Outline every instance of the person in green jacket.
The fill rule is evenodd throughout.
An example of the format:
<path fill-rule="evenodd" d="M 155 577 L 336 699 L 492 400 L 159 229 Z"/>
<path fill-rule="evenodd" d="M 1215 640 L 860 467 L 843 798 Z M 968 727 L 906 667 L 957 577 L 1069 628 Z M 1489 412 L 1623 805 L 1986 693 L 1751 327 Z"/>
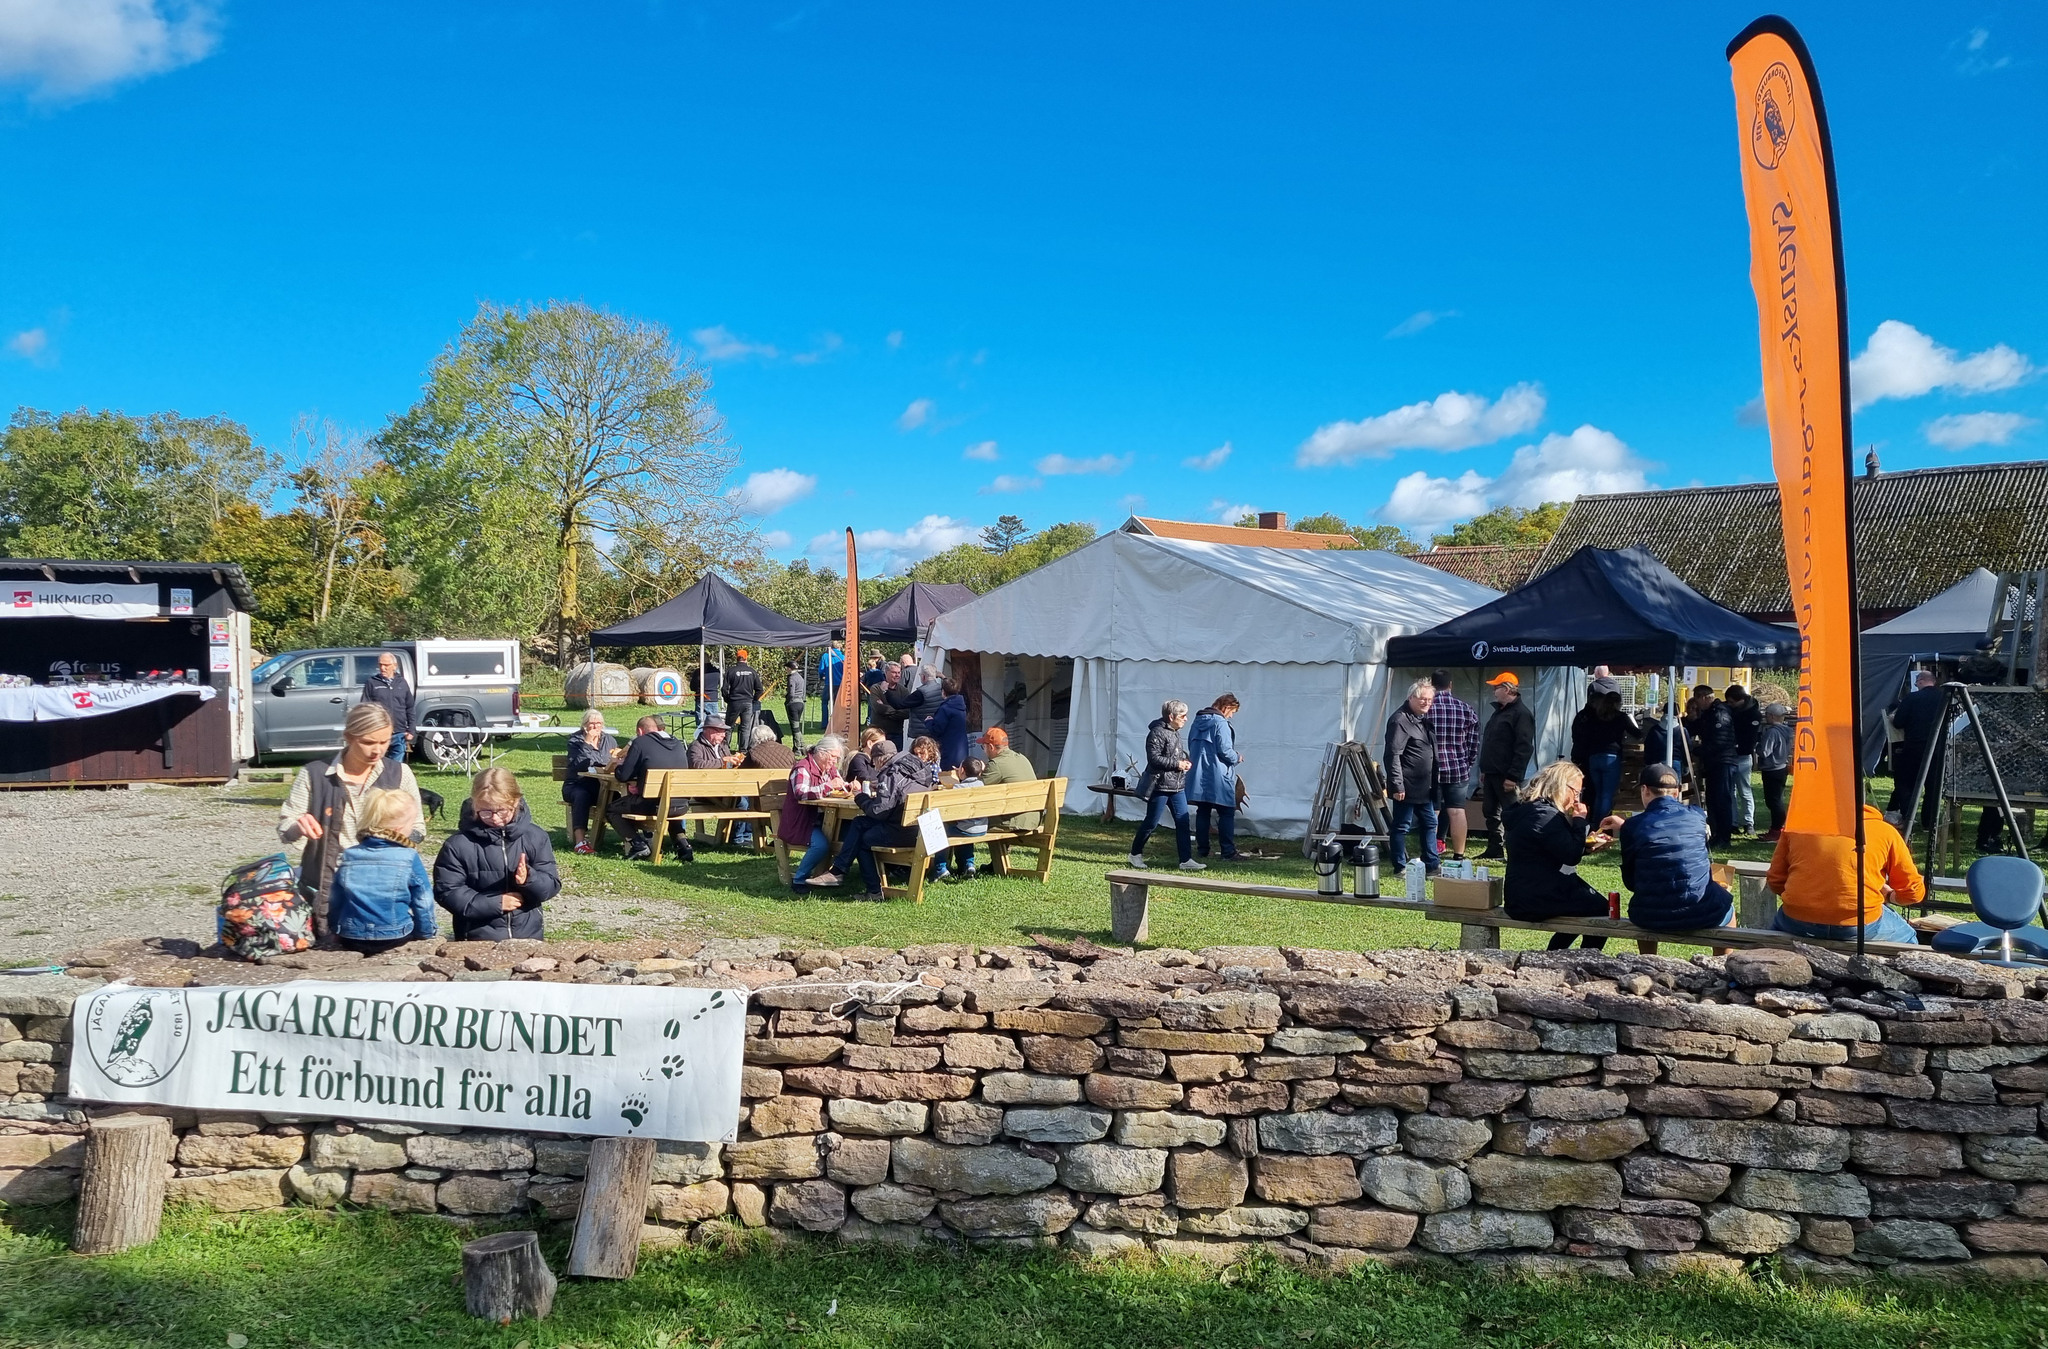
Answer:
<path fill-rule="evenodd" d="M 981 785 L 990 786 L 1038 780 L 1035 771 L 1027 758 L 1010 747 L 1007 733 L 999 727 L 985 730 L 980 737 L 987 766 L 980 778 Z M 1028 811 L 1009 816 L 992 818 L 989 822 L 990 829 L 1022 833 L 1039 830 L 1042 822 L 1042 811 Z"/>

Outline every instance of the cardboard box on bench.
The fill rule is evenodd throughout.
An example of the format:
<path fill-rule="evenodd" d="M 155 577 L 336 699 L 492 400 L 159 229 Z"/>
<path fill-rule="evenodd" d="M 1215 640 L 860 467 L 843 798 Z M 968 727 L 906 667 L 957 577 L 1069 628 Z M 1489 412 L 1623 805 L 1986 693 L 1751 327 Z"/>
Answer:
<path fill-rule="evenodd" d="M 1435 903 L 1447 907 L 1477 910 L 1491 909 L 1500 906 L 1502 894 L 1502 880 L 1498 878 L 1483 880 L 1464 880 L 1438 876 L 1432 883 L 1432 896 Z"/>

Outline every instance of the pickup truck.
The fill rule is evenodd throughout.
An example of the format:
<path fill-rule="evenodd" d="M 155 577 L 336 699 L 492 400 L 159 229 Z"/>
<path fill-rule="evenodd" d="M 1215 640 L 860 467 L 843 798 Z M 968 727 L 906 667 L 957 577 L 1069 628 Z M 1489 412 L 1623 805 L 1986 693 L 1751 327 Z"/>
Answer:
<path fill-rule="evenodd" d="M 251 688 L 255 750 L 258 758 L 309 757 L 333 753 L 341 747 L 343 722 L 349 710 L 361 701 L 365 681 L 377 672 L 380 656 L 393 653 L 416 696 L 414 755 L 439 763 L 450 758 L 450 737 L 435 735 L 435 727 L 511 727 L 518 724 L 520 677 L 519 643 L 511 641 L 434 639 L 391 643 L 373 647 L 343 647 L 288 651 L 267 659 L 253 671 Z"/>

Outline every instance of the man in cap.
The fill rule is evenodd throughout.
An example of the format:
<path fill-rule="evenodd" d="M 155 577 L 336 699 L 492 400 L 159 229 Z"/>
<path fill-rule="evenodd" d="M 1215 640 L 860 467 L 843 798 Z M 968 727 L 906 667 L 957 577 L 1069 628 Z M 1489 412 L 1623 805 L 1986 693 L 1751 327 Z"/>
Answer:
<path fill-rule="evenodd" d="M 1495 709 L 1482 732 L 1478 758 L 1483 809 L 1488 836 L 1487 848 L 1479 855 L 1485 860 L 1505 857 L 1501 812 L 1514 798 L 1534 751 L 1534 716 L 1521 700 L 1518 676 L 1506 671 L 1485 682 L 1491 689 Z"/>
<path fill-rule="evenodd" d="M 724 675 L 721 691 L 725 706 L 725 724 L 737 729 L 743 745 L 749 740 L 763 690 L 759 674 L 750 667 L 748 650 L 741 648 L 735 652 L 735 663 Z"/>
<path fill-rule="evenodd" d="M 1689 931 L 1728 925 L 1733 919 L 1733 896 L 1711 876 L 1707 820 L 1702 812 L 1683 803 L 1680 775 L 1667 764 L 1645 766 L 1639 779 L 1642 810 L 1625 821 L 1611 815 L 1598 822 L 1600 831 L 1620 837 L 1622 883 L 1631 893 L 1626 917 L 1637 926 L 1663 931 Z"/>

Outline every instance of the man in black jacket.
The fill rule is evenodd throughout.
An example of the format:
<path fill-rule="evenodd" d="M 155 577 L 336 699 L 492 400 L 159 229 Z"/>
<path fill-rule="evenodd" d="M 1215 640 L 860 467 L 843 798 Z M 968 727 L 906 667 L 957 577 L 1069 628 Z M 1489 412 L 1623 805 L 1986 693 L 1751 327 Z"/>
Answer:
<path fill-rule="evenodd" d="M 378 672 L 364 680 L 360 703 L 381 706 L 389 715 L 392 722 L 391 742 L 386 752 L 386 758 L 403 759 L 416 726 L 414 721 L 416 698 L 401 670 L 395 654 L 387 651 L 378 656 Z"/>
<path fill-rule="evenodd" d="M 1743 834 L 1754 833 L 1755 813 L 1752 777 L 1758 740 L 1763 722 L 1762 705 L 1741 684 L 1730 684 L 1724 692 L 1724 701 L 1732 720 L 1736 741 L 1736 756 L 1733 775 L 1734 798 L 1732 813 Z"/>
<path fill-rule="evenodd" d="M 1515 798 L 1534 751 L 1534 718 L 1520 696 L 1518 676 L 1506 671 L 1487 682 L 1491 689 L 1495 709 L 1482 734 L 1478 765 L 1481 776 L 1483 807 L 1488 843 L 1480 858 L 1497 859 L 1505 856 L 1501 815 L 1505 806 Z"/>
<path fill-rule="evenodd" d="M 1388 719 L 1383 760 L 1392 807 L 1390 861 L 1397 871 L 1406 867 L 1406 834 L 1412 823 L 1421 834 L 1421 858 L 1427 874 L 1434 875 L 1441 865 L 1437 850 L 1437 821 L 1434 799 L 1437 771 L 1434 735 L 1428 716 L 1436 692 L 1428 678 L 1411 684 L 1406 698 Z"/>
<path fill-rule="evenodd" d="M 1710 847 L 1726 848 L 1732 844 L 1736 790 L 1735 779 L 1741 757 L 1735 719 L 1730 709 L 1708 686 L 1700 685 L 1695 691 L 1691 714 L 1686 720 L 1686 727 L 1699 746 L 1699 763 L 1705 780 Z"/>
<path fill-rule="evenodd" d="M 1914 691 L 1904 696 L 1891 710 L 1892 720 L 1904 737 L 1892 756 L 1894 787 L 1888 808 L 1902 816 L 1931 747 L 1935 751 L 1928 772 L 1921 809 L 1915 820 L 1915 829 L 1931 827 L 1942 774 L 1942 727 L 1947 708 L 1947 693 L 1939 685 L 1933 671 L 1922 671 L 1916 674 Z"/>
<path fill-rule="evenodd" d="M 640 821 L 626 818 L 627 814 L 647 816 L 657 803 L 644 791 L 649 770 L 682 769 L 693 767 L 689 748 L 665 731 L 656 716 L 644 716 L 636 724 L 636 735 L 614 775 L 619 791 L 608 808 L 607 817 L 620 834 L 626 858 L 633 860 L 652 856 L 652 835 Z M 673 797 L 668 808 L 671 818 L 688 810 L 688 798 Z M 691 860 L 686 839 L 679 848 L 683 860 Z M 706 722 L 718 722 L 722 730 L 723 723 L 713 715 Z"/>
<path fill-rule="evenodd" d="M 725 673 L 721 692 L 725 703 L 725 723 L 736 730 L 743 745 L 749 738 L 755 721 L 762 692 L 762 686 L 759 676 L 748 663 L 749 653 L 742 647 L 736 651 L 734 666 Z"/>

